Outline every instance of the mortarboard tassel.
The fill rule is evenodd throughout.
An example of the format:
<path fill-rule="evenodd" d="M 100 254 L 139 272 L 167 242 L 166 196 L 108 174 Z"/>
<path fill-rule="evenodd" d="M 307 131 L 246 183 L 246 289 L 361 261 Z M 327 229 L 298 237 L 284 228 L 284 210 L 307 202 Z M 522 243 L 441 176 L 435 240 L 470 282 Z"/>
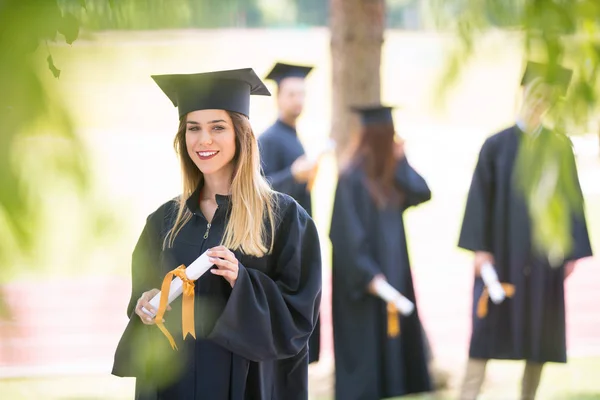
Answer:
<path fill-rule="evenodd" d="M 396 307 L 393 303 L 389 302 L 387 304 L 387 314 L 388 318 L 387 325 L 387 333 L 389 338 L 396 338 L 400 333 L 400 323 L 399 318 L 398 311 Z"/>

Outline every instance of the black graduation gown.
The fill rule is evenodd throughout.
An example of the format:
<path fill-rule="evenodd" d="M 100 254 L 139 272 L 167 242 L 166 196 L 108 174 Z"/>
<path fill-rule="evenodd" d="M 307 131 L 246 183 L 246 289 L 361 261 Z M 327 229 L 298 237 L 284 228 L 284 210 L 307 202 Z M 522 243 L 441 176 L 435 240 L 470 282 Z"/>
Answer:
<path fill-rule="evenodd" d="M 274 190 L 290 195 L 312 216 L 312 211 L 311 196 L 306 185 L 296 182 L 291 172 L 291 166 L 296 159 L 306 153 L 297 135 L 296 129 L 278 120 L 274 124 L 265 131 L 258 139 L 260 150 L 262 166 L 264 174 L 271 184 Z M 320 349 L 320 320 L 318 319 L 315 329 L 309 340 L 309 363 L 318 361 Z"/>
<path fill-rule="evenodd" d="M 260 258 L 234 252 L 239 262 L 239 275 L 233 290 L 223 278 L 208 272 L 195 282 L 195 326 L 197 340 L 189 336 L 183 341 L 181 331 L 181 296 L 172 303 L 172 309 L 165 314 L 165 323 L 180 350 L 172 350 L 167 340 L 156 326 L 145 326 L 134 312 L 135 303 L 144 291 L 159 287 L 166 273 L 181 264 L 188 265 L 207 249 L 220 244 L 228 215 L 230 197 L 217 196 L 218 208 L 214 216 L 207 239 L 203 239 L 208 226 L 198 206 L 200 189 L 186 203 L 193 215 L 179 233 L 172 248 L 161 251 L 163 238 L 176 213 L 176 201 L 168 202 L 150 215 L 133 254 L 132 271 L 132 295 L 127 311 L 130 320 L 116 350 L 112 374 L 119 376 L 136 377 L 136 400 L 189 400 L 308 399 L 308 338 L 314 327 L 319 311 L 321 291 L 321 264 L 319 240 L 315 225 L 306 212 L 289 196 L 277 193 L 279 215 L 273 253 Z"/>
<path fill-rule="evenodd" d="M 495 265 L 500 281 L 515 285 L 515 295 L 499 305 L 488 302 L 488 315 L 479 319 L 476 314 L 477 303 L 484 287 L 482 278 L 474 279 L 472 318 L 472 332 L 469 354 L 471 358 L 526 360 L 537 362 L 566 362 L 565 304 L 564 299 L 564 265 L 559 268 L 551 268 L 547 260 L 532 250 L 530 219 L 525 201 L 513 180 L 513 171 L 522 133 L 517 127 L 513 126 L 488 138 L 482 147 L 469 192 L 458 246 L 472 251 L 484 251 L 492 253 L 495 258 Z M 574 249 L 566 260 L 573 260 L 592 255 L 585 218 L 573 216 L 573 229 Z M 565 144 L 572 152 L 569 141 L 565 140 Z M 575 174 L 574 178 L 579 189 L 578 179 Z M 553 134 L 547 130 L 540 134 Z"/>
<path fill-rule="evenodd" d="M 306 153 L 297 135 L 296 129 L 278 120 L 258 138 L 261 157 L 261 161 L 264 174 L 271 184 L 274 190 L 290 195 L 312 216 L 311 198 L 310 193 L 307 189 L 306 185 L 296 182 L 291 172 L 291 166 L 296 159 Z"/>
<path fill-rule="evenodd" d="M 429 391 L 431 387 L 423 336 L 417 308 L 409 317 L 400 316 L 400 336 L 391 339 L 387 335 L 387 311 L 385 302 L 367 292 L 367 287 L 375 275 L 382 273 L 391 285 L 416 304 L 407 248 L 403 219 L 403 212 L 408 208 L 429 200 L 431 193 L 425 181 L 404 159 L 397 165 L 396 180 L 406 197 L 402 206 L 389 206 L 383 210 L 378 208 L 367 190 L 365 173 L 359 168 L 354 166 L 339 177 L 335 197 L 330 234 L 333 255 L 332 286 L 332 309 L 335 363 L 335 398 L 341 400 L 377 400 L 382 398 Z"/>

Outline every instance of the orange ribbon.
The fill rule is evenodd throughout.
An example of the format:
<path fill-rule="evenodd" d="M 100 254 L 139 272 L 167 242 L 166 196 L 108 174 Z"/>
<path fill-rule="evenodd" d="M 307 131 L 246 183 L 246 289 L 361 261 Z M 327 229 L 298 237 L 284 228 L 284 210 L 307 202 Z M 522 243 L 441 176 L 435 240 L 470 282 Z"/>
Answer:
<path fill-rule="evenodd" d="M 314 184 L 319 171 L 321 160 L 319 156 L 319 161 L 318 159 L 317 163 L 314 175 L 312 176 L 311 177 L 307 183 L 307 191 L 310 192 L 313 190 Z"/>
<path fill-rule="evenodd" d="M 487 315 L 488 311 L 488 307 L 489 293 L 487 287 L 484 287 L 483 291 L 479 299 L 477 309 L 477 315 L 479 318 L 483 318 Z M 515 292 L 515 287 L 513 284 L 505 283 L 500 283 L 507 297 L 512 297 Z"/>
<path fill-rule="evenodd" d="M 390 301 L 387 305 L 387 314 L 388 318 L 387 325 L 387 333 L 388 337 L 392 338 L 396 338 L 400 333 L 400 322 L 398 312 L 398 310 L 395 305 Z"/>
<path fill-rule="evenodd" d="M 166 274 L 161 287 L 161 294 L 159 307 L 155 318 L 156 324 L 169 341 L 175 351 L 177 347 L 173 338 L 163 323 L 163 318 L 168 302 L 168 296 L 173 277 L 177 277 L 181 279 L 183 286 L 182 319 L 183 339 L 185 339 L 188 333 L 195 339 L 194 308 L 194 281 L 188 279 L 185 271 L 186 267 L 183 265 L 182 265 Z"/>

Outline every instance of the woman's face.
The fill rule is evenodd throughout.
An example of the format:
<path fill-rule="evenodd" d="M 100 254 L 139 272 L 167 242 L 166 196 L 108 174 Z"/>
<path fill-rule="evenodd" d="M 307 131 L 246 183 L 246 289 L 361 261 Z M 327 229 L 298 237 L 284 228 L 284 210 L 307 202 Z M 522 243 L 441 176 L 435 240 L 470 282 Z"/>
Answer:
<path fill-rule="evenodd" d="M 230 177 L 233 172 L 233 160 L 236 151 L 235 134 L 233 123 L 228 113 L 224 110 L 212 109 L 214 110 L 200 110 L 191 112 L 187 115 L 186 124 L 186 146 L 189 156 L 193 161 L 203 175 L 222 174 Z"/>

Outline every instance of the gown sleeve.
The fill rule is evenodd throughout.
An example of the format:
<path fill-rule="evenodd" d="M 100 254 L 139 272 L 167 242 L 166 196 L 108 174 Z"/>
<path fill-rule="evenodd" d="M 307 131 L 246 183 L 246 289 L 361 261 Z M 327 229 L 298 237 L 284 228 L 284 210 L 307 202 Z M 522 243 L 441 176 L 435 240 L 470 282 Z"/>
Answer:
<path fill-rule="evenodd" d="M 406 208 L 418 205 L 431 199 L 431 192 L 424 178 L 414 170 L 405 157 L 397 164 L 395 176 L 396 183 L 402 190 L 405 196 L 405 202 L 404 204 Z"/>
<path fill-rule="evenodd" d="M 283 219 L 276 232 L 273 254 L 275 265 L 275 272 L 271 277 L 261 271 L 245 267 L 239 263 L 238 278 L 225 307 L 208 338 L 231 351 L 251 361 L 261 361 L 288 358 L 296 355 L 305 347 L 317 321 L 321 296 L 321 259 L 319 239 L 314 222 L 296 202 L 290 199 L 283 213 Z"/>
<path fill-rule="evenodd" d="M 132 283 L 131 296 L 127 308 L 127 314 L 128 322 L 115 351 L 112 375 L 145 378 L 157 359 L 155 354 L 147 349 L 152 348 L 148 343 L 152 343 L 155 336 L 149 326 L 144 325 L 134 312 L 137 301 L 144 291 L 160 287 L 161 278 L 159 274 L 160 253 L 162 246 L 160 235 L 162 213 L 156 212 L 149 216 L 135 247 L 132 256 Z"/>
<path fill-rule="evenodd" d="M 375 276 L 382 273 L 380 267 L 370 254 L 371 245 L 369 232 L 365 226 L 365 218 L 359 206 L 362 192 L 357 186 L 358 182 L 354 182 L 355 178 L 349 175 L 341 175 L 336 190 L 330 232 L 334 261 L 334 265 L 341 265 L 343 269 L 336 271 L 347 291 L 353 298 L 358 299 L 367 293 L 367 287 Z"/>
<path fill-rule="evenodd" d="M 585 213 L 585 204 L 583 194 L 578 176 L 575 158 L 570 140 L 565 140 L 567 148 L 563 154 L 565 154 L 566 161 L 570 166 L 570 171 L 572 171 L 572 176 L 570 180 L 574 186 L 570 189 L 574 192 L 578 199 L 576 209 L 573 210 L 571 220 L 572 244 L 573 246 L 568 261 L 577 260 L 583 258 L 593 256 L 589 235 Z"/>
<path fill-rule="evenodd" d="M 298 183 L 293 176 L 291 169 L 291 165 L 296 160 L 288 160 L 288 162 L 281 162 L 282 154 L 270 140 L 260 138 L 259 142 L 263 173 L 271 185 L 273 189 L 279 192 L 287 194 L 295 198 L 307 190 L 306 184 Z"/>
<path fill-rule="evenodd" d="M 133 315 L 137 301 L 144 292 L 156 287 L 157 289 L 157 271 L 159 271 L 158 263 L 160 258 L 160 250 L 162 246 L 161 240 L 159 234 L 160 227 L 156 225 L 152 214 L 147 220 L 132 254 L 132 284 L 131 295 L 127 310 L 127 316 L 130 317 Z"/>
<path fill-rule="evenodd" d="M 468 194 L 458 245 L 459 247 L 467 250 L 492 252 L 491 225 L 494 190 L 493 151 L 489 138 L 482 146 L 473 176 Z"/>

